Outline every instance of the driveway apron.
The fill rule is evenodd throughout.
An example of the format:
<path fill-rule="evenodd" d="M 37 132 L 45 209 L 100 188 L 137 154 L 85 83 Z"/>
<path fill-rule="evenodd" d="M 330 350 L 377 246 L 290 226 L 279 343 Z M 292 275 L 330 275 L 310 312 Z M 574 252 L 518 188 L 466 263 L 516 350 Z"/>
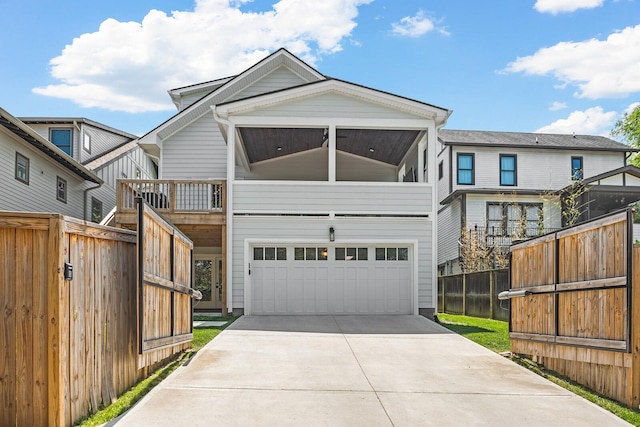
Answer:
<path fill-rule="evenodd" d="M 109 424 L 120 427 L 135 426 L 347 426 L 623 426 L 629 425 L 614 415 L 542 378 L 520 366 L 420 316 L 243 316 L 201 350 L 185 365 L 179 368 L 125 415 Z"/>

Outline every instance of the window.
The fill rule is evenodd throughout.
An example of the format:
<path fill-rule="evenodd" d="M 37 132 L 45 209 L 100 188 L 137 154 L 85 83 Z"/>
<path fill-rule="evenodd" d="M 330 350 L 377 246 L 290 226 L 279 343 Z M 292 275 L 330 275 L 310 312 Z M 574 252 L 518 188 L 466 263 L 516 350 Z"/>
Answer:
<path fill-rule="evenodd" d="M 90 154 L 91 152 L 91 135 L 85 132 L 83 135 L 83 148 L 86 152 Z"/>
<path fill-rule="evenodd" d="M 254 254 L 253 259 L 263 261 L 281 261 L 287 259 L 287 252 L 285 247 L 254 247 L 253 250 Z"/>
<path fill-rule="evenodd" d="M 443 168 L 443 161 L 440 161 L 438 165 L 438 179 L 440 180 L 442 179 L 444 175 Z"/>
<path fill-rule="evenodd" d="M 465 154 L 459 153 L 457 156 L 457 183 L 460 185 L 474 185 L 474 154 Z"/>
<path fill-rule="evenodd" d="M 517 159 L 516 155 L 506 155 L 500 154 L 500 186 L 517 186 Z"/>
<path fill-rule="evenodd" d="M 50 131 L 50 141 L 59 148 L 66 153 L 71 156 L 72 154 L 72 129 L 58 128 L 51 128 Z"/>
<path fill-rule="evenodd" d="M 582 180 L 583 178 L 583 157 L 572 156 L 571 159 L 571 179 L 574 180 Z"/>
<path fill-rule="evenodd" d="M 103 207 L 102 202 L 94 197 L 92 197 L 91 200 L 91 221 L 98 223 L 103 219 Z"/>
<path fill-rule="evenodd" d="M 496 203 L 487 203 L 487 234 L 491 236 L 508 236 L 525 237 L 536 236 L 542 233 L 543 222 L 542 204 L 536 203 L 504 204 Z"/>
<path fill-rule="evenodd" d="M 56 195 L 58 200 L 64 203 L 67 203 L 67 182 L 63 178 L 57 177 L 57 191 Z"/>
<path fill-rule="evenodd" d="M 426 147 L 423 152 L 423 182 L 427 182 L 429 181 L 428 176 L 428 151 Z"/>
<path fill-rule="evenodd" d="M 404 247 L 397 248 L 376 248 L 375 251 L 377 261 L 408 261 L 408 248 Z"/>
<path fill-rule="evenodd" d="M 316 260 L 323 261 L 327 260 L 328 254 L 328 249 L 325 247 L 315 248 L 317 247 L 309 247 L 305 248 L 301 247 L 296 247 L 294 250 L 294 260 Z"/>
<path fill-rule="evenodd" d="M 341 261 L 339 260 L 353 261 L 360 260 L 360 261 L 364 260 L 368 260 L 368 248 L 360 248 L 350 247 L 348 248 L 335 248 L 335 259 Z"/>
<path fill-rule="evenodd" d="M 28 185 L 29 183 L 29 164 L 30 162 L 28 158 L 16 152 L 15 167 L 15 179 Z"/>

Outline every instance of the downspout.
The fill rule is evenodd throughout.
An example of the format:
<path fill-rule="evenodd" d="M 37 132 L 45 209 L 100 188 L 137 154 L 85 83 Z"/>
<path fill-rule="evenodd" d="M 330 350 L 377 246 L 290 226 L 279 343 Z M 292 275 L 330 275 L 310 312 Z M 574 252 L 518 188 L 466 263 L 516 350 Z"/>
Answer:
<path fill-rule="evenodd" d="M 232 285 L 232 276 L 233 272 L 232 257 L 232 240 L 233 214 L 232 210 L 233 200 L 233 187 L 235 156 L 229 151 L 227 153 L 227 173 L 226 198 L 226 246 L 224 250 L 226 251 L 226 275 L 225 279 L 226 285 L 226 294 L 227 300 L 223 303 L 233 312 Z M 231 131 L 235 132 L 235 127 L 230 121 L 219 116 L 215 106 L 211 106 L 214 118 L 217 122 L 227 126 L 228 133 Z M 229 150 L 235 150 L 235 138 L 231 138 L 234 143 L 226 148 Z M 229 140 L 229 134 L 226 139 Z M 246 283 L 245 285 L 245 293 L 246 291 Z"/>

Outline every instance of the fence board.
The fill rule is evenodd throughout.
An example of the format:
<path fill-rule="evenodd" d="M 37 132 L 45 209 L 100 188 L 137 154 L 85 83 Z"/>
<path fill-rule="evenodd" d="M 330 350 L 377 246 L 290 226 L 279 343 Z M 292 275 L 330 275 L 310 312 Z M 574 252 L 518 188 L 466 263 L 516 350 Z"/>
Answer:
<path fill-rule="evenodd" d="M 79 418 L 103 405 L 108 404 L 149 372 L 145 359 L 139 360 L 137 349 L 136 260 L 135 233 L 95 225 L 53 214 L 37 214 L 0 212 L 0 279 L 3 283 L 0 290 L 0 425 L 43 425 L 62 426 L 71 425 Z M 188 342 L 148 354 L 154 365 L 187 347 Z M 185 328 L 191 317 L 190 297 L 186 296 L 186 301 L 180 301 L 178 315 L 187 317 L 177 322 Z M 68 282 L 63 279 L 65 260 L 74 266 L 74 278 Z M 190 263 L 190 256 L 181 258 L 183 263 Z M 190 283 L 190 276 L 184 276 L 183 280 Z"/>
<path fill-rule="evenodd" d="M 512 245 L 511 283 L 514 289 L 530 286 L 533 295 L 511 301 L 511 324 L 512 352 L 526 355 L 554 370 L 601 393 L 628 404 L 632 403 L 634 386 L 629 376 L 638 374 L 632 371 L 633 352 L 640 351 L 640 347 L 631 345 L 629 322 L 634 301 L 628 301 L 627 295 L 635 289 L 627 272 L 627 253 L 631 244 L 627 230 L 630 212 L 619 213 L 555 233 L 558 254 L 544 246 L 555 243 L 548 239 L 532 240 L 523 245 Z M 549 281 L 551 269 L 559 271 L 557 280 Z M 546 256 L 538 256 L 541 249 Z M 546 272 L 541 275 L 534 272 Z"/>

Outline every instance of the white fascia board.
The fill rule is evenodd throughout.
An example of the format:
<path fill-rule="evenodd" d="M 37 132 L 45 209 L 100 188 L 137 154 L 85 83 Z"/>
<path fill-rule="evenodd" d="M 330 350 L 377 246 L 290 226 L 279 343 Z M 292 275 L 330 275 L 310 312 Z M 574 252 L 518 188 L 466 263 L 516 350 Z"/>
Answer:
<path fill-rule="evenodd" d="M 224 104 L 217 107 L 218 113 L 223 116 L 240 114 L 262 108 L 267 108 L 271 105 L 284 103 L 328 93 L 336 93 L 361 99 L 365 101 L 382 105 L 394 109 L 407 112 L 416 116 L 428 118 L 438 122 L 445 121 L 451 111 L 431 106 L 404 98 L 336 80 L 324 80 L 316 83 L 286 90 Z"/>
<path fill-rule="evenodd" d="M 410 130 L 423 130 L 427 128 L 432 121 L 428 119 L 395 119 L 365 118 L 322 117 L 274 117 L 252 116 L 233 116 L 228 119 L 232 121 L 238 126 L 247 127 L 285 127 L 289 126 L 300 127 L 328 127 L 329 124 L 335 124 L 338 129 L 341 128 L 356 127 L 360 129 L 387 129 Z M 215 110 L 221 117 L 225 117 L 219 112 L 219 107 L 215 107 Z"/>

